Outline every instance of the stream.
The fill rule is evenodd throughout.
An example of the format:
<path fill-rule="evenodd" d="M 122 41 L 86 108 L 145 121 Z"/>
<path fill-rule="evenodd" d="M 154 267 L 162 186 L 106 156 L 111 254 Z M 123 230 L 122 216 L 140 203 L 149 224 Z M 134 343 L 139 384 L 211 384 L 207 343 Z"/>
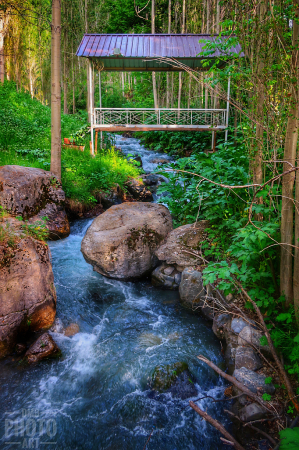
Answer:
<path fill-rule="evenodd" d="M 189 449 L 214 450 L 223 448 L 217 432 L 197 415 L 189 406 L 189 398 L 183 400 L 170 393 L 159 394 L 150 389 L 148 381 L 156 365 L 186 362 L 195 381 L 196 395 L 192 399 L 209 395 L 218 399 L 223 398 L 224 383 L 211 369 L 197 360 L 196 355 L 202 354 L 223 367 L 223 359 L 219 342 L 206 321 L 182 308 L 179 302 L 178 292 L 161 290 L 152 287 L 149 280 L 133 283 L 108 279 L 93 271 L 91 266 L 85 262 L 80 250 L 81 241 L 92 220 L 86 219 L 72 223 L 70 236 L 60 241 L 49 242 L 57 292 L 57 315 L 66 327 L 70 323 L 79 324 L 80 332 L 70 338 L 58 333 L 51 334 L 62 351 L 62 358 L 46 361 L 35 366 L 24 366 L 12 357 L 0 362 L 0 445 L 0 449 L 27 448 L 79 450 L 185 450 Z M 136 139 L 126 139 L 116 136 L 116 145 L 121 147 L 124 153 L 137 153 L 141 155 L 145 172 L 150 172 L 158 165 L 151 162 L 156 157 L 170 158 L 145 149 Z M 199 406 L 223 422 L 223 404 L 213 402 L 207 398 L 197 402 Z"/>

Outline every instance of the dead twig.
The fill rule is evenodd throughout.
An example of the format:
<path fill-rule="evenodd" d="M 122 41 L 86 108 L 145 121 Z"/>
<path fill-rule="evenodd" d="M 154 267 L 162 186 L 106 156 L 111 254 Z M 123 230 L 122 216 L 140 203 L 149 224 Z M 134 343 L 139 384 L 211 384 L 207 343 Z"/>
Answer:
<path fill-rule="evenodd" d="M 292 402 L 297 412 L 299 412 L 299 405 L 296 399 L 295 400 L 295 395 L 288 376 L 281 362 L 275 349 L 268 329 L 266 325 L 262 314 L 258 306 L 241 285 L 237 280 L 237 283 L 242 292 L 245 296 L 250 302 L 253 306 L 259 319 L 259 320 L 263 327 L 263 330 L 267 339 L 268 344 L 272 355 L 277 365 L 280 374 L 282 378 L 287 389 L 290 401 Z"/>
<path fill-rule="evenodd" d="M 261 405 L 261 406 L 272 414 L 274 414 L 273 413 L 262 399 L 241 383 L 234 377 L 225 373 L 217 366 L 212 362 L 202 355 L 197 356 L 197 358 L 205 363 L 220 375 L 227 380 L 245 394 L 253 400 Z"/>
<path fill-rule="evenodd" d="M 194 402 L 190 401 L 189 404 L 201 417 L 216 428 L 233 446 L 238 450 L 245 450 L 231 434 L 226 430 L 222 424 L 215 419 L 214 419 L 206 412 L 200 409 Z"/>

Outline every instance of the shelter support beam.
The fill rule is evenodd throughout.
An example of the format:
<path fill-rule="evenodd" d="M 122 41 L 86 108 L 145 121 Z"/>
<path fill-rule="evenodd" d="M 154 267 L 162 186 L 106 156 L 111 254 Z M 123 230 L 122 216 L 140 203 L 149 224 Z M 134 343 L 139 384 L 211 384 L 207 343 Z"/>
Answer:
<path fill-rule="evenodd" d="M 91 132 L 91 154 L 94 155 L 94 134 L 93 129 L 94 117 L 93 98 L 93 78 L 92 63 L 89 59 L 89 73 L 90 93 L 90 97 L 89 101 L 90 107 L 90 112 Z"/>

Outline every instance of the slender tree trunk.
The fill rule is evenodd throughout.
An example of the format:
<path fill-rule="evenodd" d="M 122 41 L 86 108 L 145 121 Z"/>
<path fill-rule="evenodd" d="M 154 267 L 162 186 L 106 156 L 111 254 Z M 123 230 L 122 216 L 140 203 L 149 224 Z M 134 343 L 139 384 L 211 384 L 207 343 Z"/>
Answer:
<path fill-rule="evenodd" d="M 299 326 L 299 248 L 295 248 L 294 266 L 293 281 L 293 286 L 294 306 L 297 323 Z M 296 247 L 299 247 L 299 203 L 296 203 L 295 214 L 295 243 Z M 296 173 L 295 196 L 296 202 L 299 202 L 299 152 L 297 152 L 297 167 L 298 169 Z"/>
<path fill-rule="evenodd" d="M 153 91 L 154 99 L 154 106 L 157 110 L 159 106 L 158 103 L 157 89 L 156 82 L 156 76 L 155 72 L 152 72 Z M 154 34 L 155 34 L 155 0 L 152 0 L 151 9 L 151 33 Z"/>
<path fill-rule="evenodd" d="M 262 55 L 260 55 L 258 60 L 257 67 L 257 79 L 258 77 L 257 86 L 257 109 L 256 114 L 257 118 L 256 133 L 256 148 L 254 157 L 253 168 L 253 182 L 257 184 L 263 184 L 263 171 L 262 167 L 263 153 L 263 149 L 264 145 L 263 140 L 264 131 L 262 125 L 264 114 L 264 103 L 265 95 L 263 79 L 264 59 Z M 259 14 L 260 22 L 262 23 L 267 12 L 267 8 L 266 3 L 262 2 L 259 7 Z M 256 215 L 256 220 L 262 221 L 264 216 L 260 213 Z M 257 199 L 257 204 L 262 204 L 263 202 L 262 196 Z M 262 35 L 259 39 L 263 39 Z M 261 50 L 261 44 L 260 47 Z"/>
<path fill-rule="evenodd" d="M 86 64 L 86 69 L 87 89 L 87 106 L 88 118 L 88 122 L 91 123 L 91 117 L 90 110 L 91 112 L 90 103 L 90 88 L 89 69 L 89 62 L 87 59 Z M 88 33 L 88 0 L 85 0 L 84 3 L 84 15 L 85 29 L 85 33 Z"/>
<path fill-rule="evenodd" d="M 209 34 L 210 30 L 210 0 L 206 0 L 206 13 L 207 17 L 206 22 L 206 33 Z"/>
<path fill-rule="evenodd" d="M 166 101 L 166 108 L 169 108 L 170 102 L 170 74 L 171 73 L 167 72 L 167 82 Z M 168 34 L 171 34 L 171 0 L 169 0 L 168 7 Z"/>
<path fill-rule="evenodd" d="M 73 105 L 72 110 L 74 115 L 76 110 L 75 101 L 75 67 L 74 63 L 73 50 L 72 52 L 72 101 Z"/>
<path fill-rule="evenodd" d="M 181 105 L 182 84 L 182 72 L 179 72 L 179 84 L 178 101 L 178 109 L 180 109 Z M 183 0 L 182 20 L 182 34 L 185 33 L 185 14 L 186 0 Z"/>
<path fill-rule="evenodd" d="M 190 109 L 191 97 L 191 75 L 189 75 L 189 79 L 188 90 L 188 109 Z"/>
<path fill-rule="evenodd" d="M 64 0 L 63 6 L 64 14 L 64 42 L 63 69 L 63 94 L 64 92 L 63 110 L 64 114 L 68 114 L 67 99 L 67 58 L 66 53 L 67 35 L 67 31 L 66 26 L 67 28 L 66 8 L 66 0 Z"/>
<path fill-rule="evenodd" d="M 125 83 L 124 76 L 124 72 L 121 72 L 122 89 L 122 93 L 123 97 L 125 96 Z"/>
<path fill-rule="evenodd" d="M 216 7 L 216 33 L 219 34 L 220 32 L 220 0 L 217 0 Z"/>
<path fill-rule="evenodd" d="M 294 268 L 293 281 L 294 306 L 297 323 L 299 325 L 299 248 L 295 248 Z M 295 246 L 298 247 L 299 245 L 299 203 L 295 203 L 296 207 L 295 208 Z M 296 202 L 299 202 L 299 170 L 296 173 L 295 198 Z M 298 170 L 299 168 L 299 152 L 297 152 L 297 164 Z M 297 42 L 294 43 L 298 52 L 298 36 L 297 38 Z M 298 8 L 295 15 L 296 19 L 298 21 Z M 297 89 L 297 100 L 299 95 L 298 90 L 298 86 Z M 294 41 L 296 41 L 296 36 L 294 36 Z M 298 62 L 297 65 L 298 68 Z"/>
<path fill-rule="evenodd" d="M 5 24 L 4 13 L 1 13 L 4 15 L 0 15 L 0 82 L 3 83 L 4 83 L 5 73 L 5 69 L 4 50 L 4 40 L 5 28 Z"/>
<path fill-rule="evenodd" d="M 292 255 L 293 251 L 291 246 L 293 243 L 293 213 L 294 209 L 293 196 L 293 192 L 295 173 L 293 172 L 283 177 L 282 188 L 281 232 L 281 240 L 282 244 L 281 249 L 280 284 L 281 294 L 285 294 L 286 304 L 287 306 L 291 304 L 293 300 L 292 263 Z M 294 1 L 296 8 L 295 15 L 296 19 L 293 22 L 293 41 L 292 68 L 293 76 L 296 80 L 292 88 L 292 94 L 290 110 L 288 116 L 287 128 L 285 138 L 283 170 L 287 171 L 290 167 L 289 163 L 295 166 L 296 151 L 298 138 L 299 100 L 298 99 L 298 83 L 299 55 L 298 48 L 299 26 L 299 0 Z M 294 274 L 294 291 L 296 298 L 296 308 L 298 305 L 298 250 L 295 255 Z M 296 235 L 298 231 L 296 227 Z M 295 241 L 296 245 L 299 243 Z"/>
<path fill-rule="evenodd" d="M 61 31 L 61 0 L 52 0 L 52 13 L 51 36 L 51 171 L 61 180 L 61 96 L 60 73 L 60 53 Z"/>

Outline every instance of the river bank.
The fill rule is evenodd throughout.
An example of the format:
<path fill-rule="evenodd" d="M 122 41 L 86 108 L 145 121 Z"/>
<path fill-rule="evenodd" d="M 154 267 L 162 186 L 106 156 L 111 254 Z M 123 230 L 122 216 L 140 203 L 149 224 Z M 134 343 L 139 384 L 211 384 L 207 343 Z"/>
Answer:
<path fill-rule="evenodd" d="M 214 441 L 215 431 L 203 423 L 189 407 L 189 401 L 204 398 L 196 404 L 229 426 L 229 419 L 222 420 L 222 408 L 213 401 L 224 399 L 225 383 L 214 371 L 196 358 L 200 353 L 226 371 L 225 359 L 234 371 L 236 349 L 243 346 L 238 337 L 247 324 L 239 321 L 237 327 L 229 315 L 213 321 L 213 333 L 210 324 L 204 319 L 192 313 L 193 301 L 188 293 L 189 311 L 182 307 L 177 291 L 170 291 L 154 288 L 148 280 L 131 283 L 108 279 L 94 272 L 84 260 L 80 251 L 81 241 L 92 221 L 83 220 L 72 223 L 70 236 L 65 239 L 49 243 L 57 293 L 57 318 L 63 328 L 58 332 L 53 328 L 53 336 L 62 351 L 63 358 L 31 368 L 19 366 L 20 358 L 9 358 L 1 363 L 3 370 L 3 384 L 6 388 L 3 401 L 9 403 L 8 421 L 19 424 L 17 405 L 26 410 L 38 410 L 44 420 L 54 420 L 57 427 L 57 443 L 67 442 L 66 448 L 74 448 L 74 433 L 82 448 L 94 448 L 97 435 L 102 449 L 118 447 L 131 449 L 141 446 L 147 434 L 157 449 L 163 444 L 167 448 L 197 448 L 196 443 L 201 442 L 201 448 L 222 449 L 220 441 Z M 170 366 L 179 363 L 187 364 L 193 387 L 188 395 L 182 395 L 184 389 L 179 386 L 175 390 L 160 393 L 152 389 L 151 380 L 158 366 Z M 157 167 L 160 156 L 138 146 L 138 141 L 119 137 L 119 144 L 126 143 L 123 152 L 127 155 L 139 153 L 145 170 Z M 97 423 L 88 437 L 84 431 L 90 419 Z M 10 385 L 10 376 L 16 376 L 20 383 L 18 387 Z M 61 332 L 69 326 L 75 327 L 76 331 L 73 335 Z M 224 340 L 226 348 L 225 355 L 217 338 Z M 12 429 L 8 436 L 12 439 L 16 436 Z M 247 406 L 246 402 L 239 405 L 238 409 Z M 25 388 L 26 396 L 19 390 Z M 207 316 L 210 320 L 213 316 L 208 312 Z M 80 429 L 74 429 L 74 421 Z M 40 409 L 39 405 L 43 405 L 47 410 Z M 99 399 L 96 406 L 93 398 Z M 196 304 L 197 313 L 201 310 Z"/>

